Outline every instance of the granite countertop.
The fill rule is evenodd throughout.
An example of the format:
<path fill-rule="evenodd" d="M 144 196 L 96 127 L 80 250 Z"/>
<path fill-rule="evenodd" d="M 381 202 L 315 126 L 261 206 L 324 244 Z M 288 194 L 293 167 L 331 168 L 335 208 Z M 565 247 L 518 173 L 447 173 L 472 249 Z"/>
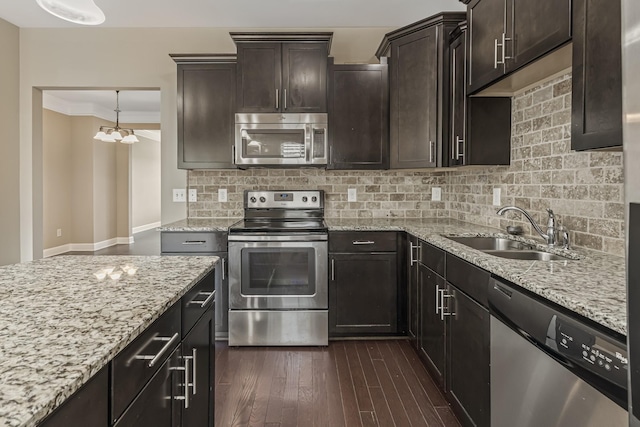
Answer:
<path fill-rule="evenodd" d="M 227 231 L 230 226 L 239 221 L 239 218 L 190 218 L 163 225 L 157 228 L 158 231 L 179 232 L 204 232 Z"/>
<path fill-rule="evenodd" d="M 560 254 L 581 259 L 561 261 L 535 261 L 513 260 L 492 256 L 446 238 L 442 235 L 488 235 L 505 237 L 537 244 L 541 250 L 548 250 L 540 238 L 521 238 L 507 235 L 500 229 L 449 219 L 398 219 L 388 218 L 345 219 L 325 218 L 330 231 L 358 231 L 373 230 L 406 231 L 473 264 L 596 322 L 616 332 L 626 335 L 626 278 L 624 258 L 582 248 L 573 249 L 569 252 L 560 251 Z M 220 231 L 227 220 L 229 224 L 237 221 L 233 219 L 201 219 L 171 224 L 163 227 L 166 231 Z"/>
<path fill-rule="evenodd" d="M 0 267 L 0 393 L 0 426 L 34 426 L 85 383 L 174 303 L 214 266 L 219 258 L 211 256 L 59 256 L 31 262 Z M 108 276 L 100 280 L 93 274 L 111 266 L 120 271 L 126 265 L 136 269 L 133 275 L 124 273 L 119 280 L 113 280 Z"/>

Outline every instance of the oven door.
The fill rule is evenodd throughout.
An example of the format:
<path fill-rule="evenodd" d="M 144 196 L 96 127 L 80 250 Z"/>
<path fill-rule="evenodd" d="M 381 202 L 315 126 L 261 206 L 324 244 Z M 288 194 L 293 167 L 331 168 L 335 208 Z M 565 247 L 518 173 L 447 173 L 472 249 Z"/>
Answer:
<path fill-rule="evenodd" d="M 305 309 L 328 309 L 328 241 L 229 241 L 229 309 L 282 309 L 286 310 Z"/>

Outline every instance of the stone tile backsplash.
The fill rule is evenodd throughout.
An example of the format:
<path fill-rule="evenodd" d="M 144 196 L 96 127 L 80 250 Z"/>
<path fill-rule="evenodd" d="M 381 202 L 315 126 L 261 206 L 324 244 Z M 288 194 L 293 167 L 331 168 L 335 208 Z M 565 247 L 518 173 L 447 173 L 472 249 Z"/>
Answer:
<path fill-rule="evenodd" d="M 188 203 L 188 216 L 193 218 L 242 217 L 242 192 L 246 189 L 319 189 L 325 190 L 325 216 L 333 218 L 417 218 L 450 217 L 473 223 L 504 228 L 511 224 L 522 225 L 529 236 L 535 234 L 524 218 L 512 212 L 502 217 L 496 215 L 497 207 L 492 205 L 493 188 L 500 188 L 502 193 L 501 205 L 516 205 L 529 211 L 540 224 L 546 225 L 546 208 L 552 208 L 562 224 L 571 230 L 572 244 L 624 256 L 624 200 L 622 160 L 622 152 L 575 152 L 570 150 L 571 104 L 571 74 L 566 74 L 513 97 L 511 166 L 409 171 L 334 171 L 314 169 L 197 170 L 188 172 L 188 187 L 198 189 L 198 202 Z M 431 202 L 431 187 L 442 187 L 442 202 Z M 347 188 L 357 188 L 357 202 L 347 202 Z M 228 202 L 218 202 L 217 190 L 225 187 L 228 192 Z"/>

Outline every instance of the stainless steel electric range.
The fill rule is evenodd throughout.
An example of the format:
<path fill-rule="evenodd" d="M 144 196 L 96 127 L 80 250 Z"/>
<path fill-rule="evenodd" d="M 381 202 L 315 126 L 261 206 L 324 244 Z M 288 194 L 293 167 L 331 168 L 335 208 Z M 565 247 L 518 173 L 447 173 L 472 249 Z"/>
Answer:
<path fill-rule="evenodd" d="M 269 346 L 328 345 L 328 231 L 324 219 L 324 195 L 322 191 L 244 191 L 244 219 L 230 227 L 228 238 L 229 264 L 229 346 Z"/>

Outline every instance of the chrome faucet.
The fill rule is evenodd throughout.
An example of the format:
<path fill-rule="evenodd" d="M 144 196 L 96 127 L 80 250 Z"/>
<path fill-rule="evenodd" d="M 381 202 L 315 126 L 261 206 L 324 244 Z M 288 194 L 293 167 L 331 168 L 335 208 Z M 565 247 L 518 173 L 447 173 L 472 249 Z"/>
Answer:
<path fill-rule="evenodd" d="M 554 213 L 551 209 L 547 209 L 548 215 L 546 234 L 535 221 L 528 212 L 521 208 L 514 206 L 505 206 L 497 211 L 497 215 L 504 215 L 505 212 L 513 210 L 522 213 L 529 221 L 535 230 L 546 242 L 550 246 L 559 246 L 565 249 L 569 247 L 569 235 L 568 230 L 558 224 Z M 559 233 L 561 236 L 561 244 L 559 244 Z"/>

